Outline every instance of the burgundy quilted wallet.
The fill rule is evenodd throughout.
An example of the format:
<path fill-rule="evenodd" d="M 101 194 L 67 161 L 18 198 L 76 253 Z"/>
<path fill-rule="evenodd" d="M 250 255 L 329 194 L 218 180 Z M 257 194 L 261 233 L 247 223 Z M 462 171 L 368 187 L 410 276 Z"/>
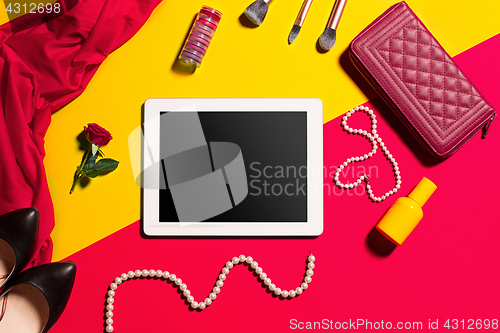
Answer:
<path fill-rule="evenodd" d="M 359 34 L 350 44 L 349 55 L 354 64 L 422 145 L 439 158 L 446 158 L 454 153 L 485 126 L 485 132 L 496 115 L 495 111 L 463 73 L 434 37 L 404 1 L 392 6 Z"/>

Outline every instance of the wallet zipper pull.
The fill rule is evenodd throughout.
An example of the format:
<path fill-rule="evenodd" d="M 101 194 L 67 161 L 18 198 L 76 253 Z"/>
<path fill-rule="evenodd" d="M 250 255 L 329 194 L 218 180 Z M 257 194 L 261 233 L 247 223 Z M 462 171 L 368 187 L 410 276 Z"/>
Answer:
<path fill-rule="evenodd" d="M 496 117 L 496 112 L 493 117 L 489 120 L 485 127 L 481 138 L 484 139 L 485 139 L 486 135 L 487 135 L 491 124 Z"/>

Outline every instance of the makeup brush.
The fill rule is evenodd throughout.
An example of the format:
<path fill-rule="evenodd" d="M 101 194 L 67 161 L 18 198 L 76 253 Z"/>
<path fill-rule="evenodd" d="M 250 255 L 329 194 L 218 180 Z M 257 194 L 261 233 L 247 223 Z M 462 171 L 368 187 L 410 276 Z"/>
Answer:
<path fill-rule="evenodd" d="M 326 51 L 330 50 L 334 45 L 336 41 L 336 30 L 340 21 L 342 14 L 346 4 L 347 0 L 336 0 L 334 7 L 329 20 L 327 26 L 325 30 L 319 39 L 319 43 L 322 49 Z"/>
<path fill-rule="evenodd" d="M 296 19 L 293 27 L 289 35 L 288 40 L 289 44 L 291 44 L 297 37 L 304 22 L 308 12 L 313 0 L 305 0 Z"/>
<path fill-rule="evenodd" d="M 244 12 L 247 17 L 253 24 L 258 25 L 258 26 L 262 24 L 264 19 L 266 16 L 268 9 L 268 4 L 273 0 L 257 0 L 247 7 Z"/>

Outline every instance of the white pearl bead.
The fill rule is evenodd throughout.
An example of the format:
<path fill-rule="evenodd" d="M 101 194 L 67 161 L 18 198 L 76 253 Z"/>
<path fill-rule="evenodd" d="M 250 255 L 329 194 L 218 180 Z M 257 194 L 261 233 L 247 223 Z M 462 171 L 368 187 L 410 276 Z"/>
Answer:
<path fill-rule="evenodd" d="M 129 271 L 127 274 L 128 278 L 134 278 L 135 275 L 133 271 Z"/>
<path fill-rule="evenodd" d="M 114 302 L 114 298 L 112 297 L 108 297 L 107 300 L 108 305 L 109 304 L 113 304 Z"/>
<path fill-rule="evenodd" d="M 108 318 L 112 318 L 113 316 L 113 312 L 109 311 L 107 312 L 106 313 L 106 317 Z"/>
<path fill-rule="evenodd" d="M 194 297 L 192 296 L 187 296 L 186 299 L 188 303 L 192 303 L 194 301 Z"/>
<path fill-rule="evenodd" d="M 271 283 L 268 287 L 268 288 L 270 291 L 274 291 L 276 288 L 275 284 L 273 284 Z"/>
<path fill-rule="evenodd" d="M 149 277 L 155 277 L 156 275 L 156 270 L 151 269 L 149 272 Z"/>
<path fill-rule="evenodd" d="M 244 256 L 243 254 L 239 256 L 240 263 L 241 261 L 242 263 L 246 261 L 246 259 L 245 254 Z"/>
<path fill-rule="evenodd" d="M 308 288 L 308 284 L 304 282 L 304 283 L 301 284 L 300 288 L 304 290 L 306 290 Z"/>
<path fill-rule="evenodd" d="M 142 271 L 138 270 L 137 269 L 134 273 L 135 278 L 136 277 L 138 277 L 142 276 Z"/>
<path fill-rule="evenodd" d="M 107 294 L 109 297 L 114 297 L 115 295 L 115 291 L 111 290 L 109 290 Z"/>
<path fill-rule="evenodd" d="M 175 280 L 175 284 L 178 286 L 180 286 L 182 283 L 182 279 L 178 278 Z"/>
<path fill-rule="evenodd" d="M 225 266 L 227 269 L 232 269 L 234 266 L 232 262 L 228 261 Z"/>
<path fill-rule="evenodd" d="M 167 271 L 164 271 L 162 276 L 164 279 L 168 279 L 170 275 L 171 274 Z"/>
<path fill-rule="evenodd" d="M 163 276 L 163 272 L 161 270 L 157 270 L 155 275 L 157 278 L 161 278 Z"/>
<path fill-rule="evenodd" d="M 253 262 L 253 258 L 250 256 L 246 258 L 246 262 L 247 264 L 251 264 Z"/>
<path fill-rule="evenodd" d="M 214 287 L 213 289 L 213 293 L 217 294 L 216 295 L 220 293 L 220 288 L 218 287 Z"/>
<path fill-rule="evenodd" d="M 231 261 L 233 264 L 234 265 L 238 264 L 240 261 L 241 260 L 237 257 L 233 257 Z"/>
<path fill-rule="evenodd" d="M 283 292 L 282 290 L 281 296 L 284 298 L 288 298 L 289 294 L 289 292 L 285 290 Z"/>
<path fill-rule="evenodd" d="M 303 289 L 301 287 L 297 287 L 295 291 L 297 295 L 300 295 L 303 291 Z"/>
<path fill-rule="evenodd" d="M 349 133 L 353 133 L 353 129 L 351 128 L 349 128 L 348 131 Z"/>
<path fill-rule="evenodd" d="M 114 310 L 114 306 L 110 304 L 109 303 L 106 307 L 106 310 L 109 311 L 113 311 Z"/>
<path fill-rule="evenodd" d="M 264 281 L 265 279 L 266 281 L 267 275 L 267 274 L 263 272 L 259 275 L 259 278 Z"/>
<path fill-rule="evenodd" d="M 315 264 L 311 262 L 310 261 L 307 265 L 308 268 L 310 269 L 314 269 L 315 268 Z"/>
<path fill-rule="evenodd" d="M 290 298 L 292 298 L 296 296 L 296 291 L 294 290 L 290 290 L 289 295 Z"/>
<path fill-rule="evenodd" d="M 266 278 L 264 281 L 264 284 L 267 286 L 271 285 L 272 280 L 270 278 Z"/>
<path fill-rule="evenodd" d="M 204 303 L 208 306 L 212 304 L 212 300 L 210 298 L 206 298 L 204 301 Z"/>
<path fill-rule="evenodd" d="M 177 277 L 176 276 L 175 274 L 170 274 L 169 279 L 169 280 L 173 282 L 174 281 L 175 281 Z"/>
<path fill-rule="evenodd" d="M 194 309 L 198 308 L 199 304 L 196 302 L 192 302 L 191 305 L 192 308 Z"/>
<path fill-rule="evenodd" d="M 110 325 L 106 327 L 106 332 L 111 333 L 109 332 L 113 332 L 113 326 L 110 326 Z"/>
<path fill-rule="evenodd" d="M 315 257 L 315 256 L 311 254 L 312 255 L 308 256 L 309 263 L 310 262 L 314 262 L 316 258 Z"/>
<path fill-rule="evenodd" d="M 310 269 L 306 271 L 306 274 L 309 276 L 313 276 L 314 273 L 313 270 Z"/>
<path fill-rule="evenodd" d="M 223 286 L 224 284 L 224 282 L 220 280 L 219 279 L 216 283 L 217 287 L 219 287 L 219 288 Z"/>
<path fill-rule="evenodd" d="M 226 275 L 222 274 L 219 275 L 219 280 L 224 281 L 225 281 L 226 277 Z"/>
<path fill-rule="evenodd" d="M 109 318 L 107 319 L 106 320 L 106 325 L 112 325 L 113 323 L 113 319 Z"/>
<path fill-rule="evenodd" d="M 305 282 L 309 284 L 310 282 L 311 284 L 312 278 L 310 276 L 306 276 L 304 279 Z"/>
<path fill-rule="evenodd" d="M 128 277 L 126 273 L 122 273 L 124 274 L 121 274 L 120 279 L 121 277 L 122 281 L 124 281 L 128 280 Z"/>
<path fill-rule="evenodd" d="M 145 269 L 141 272 L 142 277 L 146 277 L 149 276 L 149 271 Z"/>
<path fill-rule="evenodd" d="M 190 296 L 191 293 L 190 290 L 186 290 L 188 289 L 184 290 L 183 295 L 186 297 Z"/>
<path fill-rule="evenodd" d="M 278 296 L 281 295 L 281 289 L 280 288 L 277 288 L 274 290 L 274 294 Z"/>
<path fill-rule="evenodd" d="M 394 187 L 398 190 L 399 190 L 401 186 L 399 184 Z"/>
<path fill-rule="evenodd" d="M 255 270 L 256 274 L 260 275 L 263 271 L 263 269 L 261 267 L 257 267 Z"/>
<path fill-rule="evenodd" d="M 113 282 L 113 283 L 110 284 L 110 289 L 112 290 L 116 290 L 118 286 L 117 285 L 117 284 Z"/>
<path fill-rule="evenodd" d="M 212 293 L 209 294 L 209 297 L 212 301 L 216 299 L 217 297 L 217 295 L 216 294 L 212 292 Z"/>
<path fill-rule="evenodd" d="M 229 269 L 225 267 L 222 269 L 222 273 L 226 275 L 229 274 Z"/>
<path fill-rule="evenodd" d="M 202 303 L 199 303 L 198 307 L 201 311 L 202 310 L 206 308 L 206 304 L 204 302 L 200 302 Z"/>
<path fill-rule="evenodd" d="M 258 263 L 255 261 L 253 261 L 250 266 L 251 266 L 252 269 L 256 269 L 258 267 Z"/>
<path fill-rule="evenodd" d="M 183 283 L 179 285 L 179 290 L 183 291 L 187 290 L 187 285 Z"/>

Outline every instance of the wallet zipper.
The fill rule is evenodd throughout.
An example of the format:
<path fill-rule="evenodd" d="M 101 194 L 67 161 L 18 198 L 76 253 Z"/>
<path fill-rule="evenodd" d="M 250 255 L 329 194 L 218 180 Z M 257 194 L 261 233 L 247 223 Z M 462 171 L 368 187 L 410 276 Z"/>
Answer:
<path fill-rule="evenodd" d="M 486 138 L 486 134 L 487 135 L 491 124 L 496 117 L 496 112 L 493 116 L 488 122 L 485 126 L 483 132 L 482 137 L 480 138 L 484 139 Z"/>

